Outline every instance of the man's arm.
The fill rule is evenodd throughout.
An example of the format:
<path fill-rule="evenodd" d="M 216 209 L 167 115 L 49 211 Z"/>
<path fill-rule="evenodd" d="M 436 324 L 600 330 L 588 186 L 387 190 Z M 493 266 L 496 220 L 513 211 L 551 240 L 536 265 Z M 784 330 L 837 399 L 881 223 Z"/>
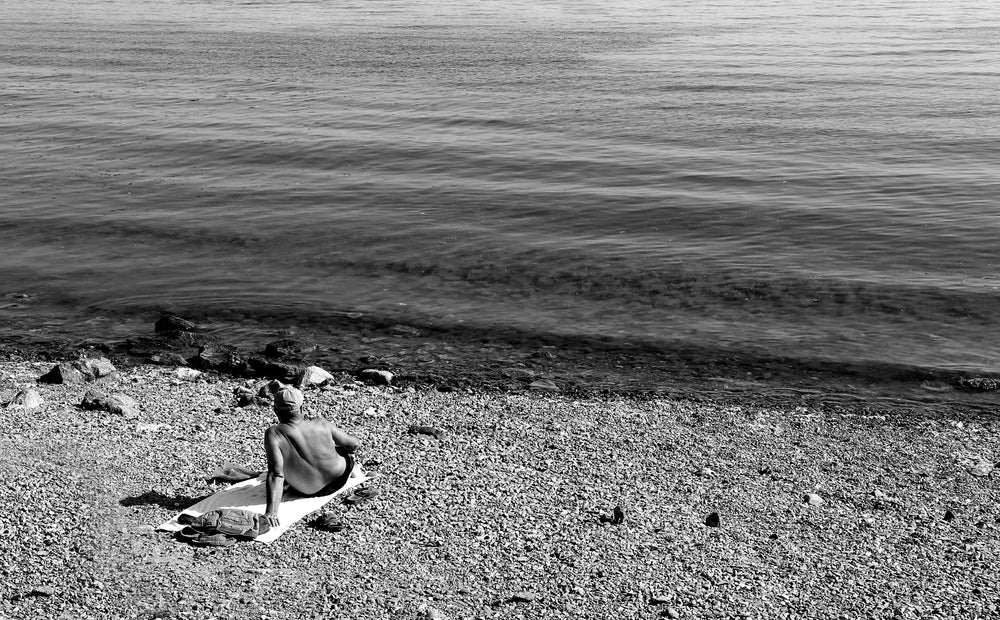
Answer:
<path fill-rule="evenodd" d="M 359 440 L 353 436 L 348 434 L 334 425 L 330 424 L 331 435 L 336 445 L 342 448 L 348 453 L 354 453 L 361 445 Z"/>
<path fill-rule="evenodd" d="M 284 484 L 283 467 L 283 457 L 279 444 L 281 437 L 272 427 L 265 432 L 264 444 L 268 468 L 266 480 L 266 496 L 267 500 L 265 516 L 271 528 L 280 525 L 277 514 L 282 497 Z"/>

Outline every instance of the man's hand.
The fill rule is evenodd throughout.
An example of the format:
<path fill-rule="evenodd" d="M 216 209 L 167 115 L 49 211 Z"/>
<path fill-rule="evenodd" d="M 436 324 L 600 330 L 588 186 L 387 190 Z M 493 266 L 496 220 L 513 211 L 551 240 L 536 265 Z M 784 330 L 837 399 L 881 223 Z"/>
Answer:
<path fill-rule="evenodd" d="M 265 513 L 264 517 L 271 528 L 280 526 L 280 522 L 276 514 L 272 513 Z"/>

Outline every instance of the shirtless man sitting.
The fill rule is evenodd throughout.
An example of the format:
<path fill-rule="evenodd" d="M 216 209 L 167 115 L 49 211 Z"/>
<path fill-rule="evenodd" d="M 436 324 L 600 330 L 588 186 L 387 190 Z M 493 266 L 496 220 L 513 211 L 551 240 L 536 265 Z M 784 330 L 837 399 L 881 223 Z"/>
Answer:
<path fill-rule="evenodd" d="M 268 467 L 266 482 L 267 503 L 265 517 L 272 528 L 280 524 L 277 515 L 285 485 L 304 495 L 320 495 L 334 492 L 346 483 L 354 466 L 353 453 L 360 447 L 360 441 L 324 419 L 305 420 L 301 412 L 303 393 L 294 387 L 285 386 L 278 389 L 274 395 L 274 409 L 280 424 L 269 427 L 263 436 Z"/>

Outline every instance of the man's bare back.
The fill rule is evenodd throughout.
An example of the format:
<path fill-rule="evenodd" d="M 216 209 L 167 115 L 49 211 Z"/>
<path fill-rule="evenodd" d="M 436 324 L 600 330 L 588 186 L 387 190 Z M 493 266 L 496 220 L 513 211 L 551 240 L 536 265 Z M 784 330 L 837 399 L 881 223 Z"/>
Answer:
<path fill-rule="evenodd" d="M 281 475 L 290 487 L 303 494 L 316 493 L 343 475 L 347 464 L 345 457 L 338 451 L 338 447 L 349 454 L 356 447 L 357 441 L 326 420 L 314 419 L 291 424 L 283 423 L 270 427 L 265 434 L 265 445 L 269 456 L 268 471 Z"/>
<path fill-rule="evenodd" d="M 266 486 L 267 498 L 266 516 L 271 527 L 279 525 L 277 514 L 286 483 L 294 490 L 309 495 L 319 492 L 337 482 L 345 482 L 353 461 L 350 456 L 361 444 L 358 440 L 327 421 L 322 419 L 304 420 L 300 408 L 304 397 L 298 389 L 286 386 L 275 392 L 274 410 L 279 419 L 279 424 L 269 427 L 265 433 L 264 443 L 268 467 Z"/>

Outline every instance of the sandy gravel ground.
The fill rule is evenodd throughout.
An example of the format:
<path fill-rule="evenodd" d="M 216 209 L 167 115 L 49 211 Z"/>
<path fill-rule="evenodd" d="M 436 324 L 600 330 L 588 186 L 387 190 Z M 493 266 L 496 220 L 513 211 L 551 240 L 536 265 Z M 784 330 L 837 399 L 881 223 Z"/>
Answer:
<path fill-rule="evenodd" d="M 0 397 L 33 386 L 45 401 L 36 409 L 1 408 L 6 424 L 0 447 L 0 618 L 839 618 L 1000 618 L 998 561 L 1000 449 L 996 416 L 965 420 L 893 417 L 862 409 L 829 411 L 668 400 L 574 400 L 558 396 L 414 392 L 354 385 L 307 393 L 307 413 L 324 415 L 364 441 L 361 460 L 380 475 L 377 498 L 354 507 L 330 505 L 350 526 L 335 535 L 300 523 L 271 546 L 247 542 L 224 549 L 192 548 L 150 528 L 218 487 L 203 478 L 226 460 L 263 468 L 262 432 L 273 420 L 269 409 L 235 407 L 233 393 L 240 380 L 180 381 L 168 367 L 138 367 L 99 382 L 102 390 L 130 395 L 141 404 L 138 420 L 78 408 L 87 387 L 33 385 L 50 364 L 0 363 Z M 443 439 L 406 433 L 409 424 L 432 425 L 446 432 Z M 623 524 L 601 523 L 617 504 L 624 510 Z M 720 527 L 706 526 L 706 515 L 719 513 Z M 808 493 L 820 498 L 817 506 L 804 501 Z"/>

